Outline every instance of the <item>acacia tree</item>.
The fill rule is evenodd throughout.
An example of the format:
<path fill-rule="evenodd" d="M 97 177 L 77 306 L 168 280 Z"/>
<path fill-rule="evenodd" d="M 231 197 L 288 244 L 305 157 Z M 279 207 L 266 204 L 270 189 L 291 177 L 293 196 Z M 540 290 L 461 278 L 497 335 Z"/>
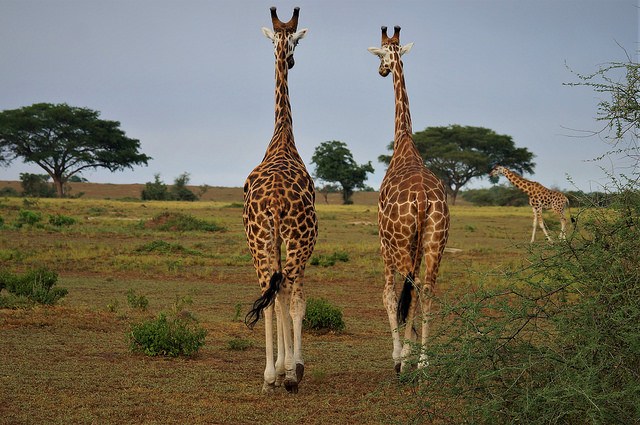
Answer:
<path fill-rule="evenodd" d="M 413 135 L 415 144 L 424 160 L 425 166 L 441 179 L 452 195 L 452 203 L 454 204 L 460 189 L 473 179 L 487 177 L 489 172 L 494 165 L 501 164 L 520 173 L 532 173 L 535 165 L 532 161 L 534 155 L 525 148 L 516 148 L 511 137 L 506 135 L 500 135 L 489 129 L 478 127 L 452 125 L 444 127 L 429 127 L 424 130 Z M 388 165 L 391 155 L 381 155 L 378 160 Z M 388 146 L 388 150 L 393 150 L 393 142 Z"/>
<path fill-rule="evenodd" d="M 342 191 L 343 203 L 347 204 L 351 203 L 351 196 L 356 188 L 364 189 L 367 186 L 363 185 L 367 178 L 367 173 L 373 173 L 374 170 L 370 162 L 362 165 L 358 165 L 353 158 L 352 154 L 344 142 L 336 141 L 328 141 L 320 144 L 315 150 L 311 162 L 316 165 L 314 177 L 327 182 L 334 182 L 340 184 Z"/>
<path fill-rule="evenodd" d="M 43 168 L 52 179 L 59 197 L 64 197 L 64 184 L 73 176 L 87 169 L 105 168 L 113 172 L 142 164 L 146 165 L 150 157 L 139 152 L 140 144 L 139 140 L 126 137 L 118 122 L 99 119 L 99 112 L 85 108 L 73 107 L 66 104 L 56 104 L 40 103 L 18 109 L 0 111 L 0 163 L 7 165 L 16 158 L 20 158 L 25 162 L 34 163 Z"/>

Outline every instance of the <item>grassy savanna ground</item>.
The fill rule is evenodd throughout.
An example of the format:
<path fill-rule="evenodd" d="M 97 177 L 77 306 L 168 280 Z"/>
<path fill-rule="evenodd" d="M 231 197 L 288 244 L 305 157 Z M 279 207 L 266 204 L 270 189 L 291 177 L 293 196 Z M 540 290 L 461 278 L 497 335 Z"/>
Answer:
<path fill-rule="evenodd" d="M 414 387 L 397 384 L 390 355 L 391 343 L 387 319 L 381 302 L 382 270 L 376 224 L 375 194 L 358 194 L 355 205 L 344 206 L 318 199 L 320 234 L 314 256 L 346 250 L 350 260 L 326 267 L 308 265 L 305 282 L 307 298 L 325 298 L 343 310 L 347 330 L 340 334 L 304 334 L 305 377 L 296 396 L 282 390 L 267 398 L 260 393 L 264 363 L 264 325 L 262 321 L 250 332 L 241 320 L 260 293 L 242 230 L 240 190 L 210 188 L 207 195 L 223 200 L 190 203 L 125 201 L 83 198 L 26 200 L 19 198 L 0 199 L 0 215 L 5 221 L 0 233 L 0 268 L 19 273 L 42 265 L 60 273 L 58 285 L 70 291 L 57 307 L 40 307 L 24 310 L 0 310 L 0 424 L 53 423 L 320 423 L 410 423 L 420 418 Z M 530 235 L 531 213 L 529 208 L 480 208 L 469 206 L 453 206 L 449 247 L 462 250 L 444 254 L 437 292 L 456 295 L 481 273 L 491 273 L 499 280 L 501 269 L 523 262 Z M 187 297 L 193 301 L 187 308 L 208 332 L 205 345 L 194 358 L 164 359 L 130 353 L 126 336 L 132 324 L 170 310 L 177 300 Z M 225 231 L 161 231 L 143 224 L 164 211 L 180 212 L 223 226 Z M 42 226 L 13 226 L 21 209 L 42 212 Z M 145 252 L 138 249 L 157 240 L 184 247 L 184 251 Z M 147 311 L 136 310 L 127 303 L 127 293 L 132 290 L 150 300 Z M 74 225 L 58 228 L 47 223 L 49 214 L 60 214 L 77 219 Z M 246 351 L 231 350 L 228 342 L 239 339 L 253 343 Z"/>

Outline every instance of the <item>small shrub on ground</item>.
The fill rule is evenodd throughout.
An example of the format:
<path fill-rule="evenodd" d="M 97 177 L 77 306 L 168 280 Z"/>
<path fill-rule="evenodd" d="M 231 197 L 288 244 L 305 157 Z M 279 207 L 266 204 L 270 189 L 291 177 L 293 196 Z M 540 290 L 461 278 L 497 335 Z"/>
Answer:
<path fill-rule="evenodd" d="M 197 325 L 195 321 L 189 318 L 184 318 L 183 316 L 170 318 L 164 313 L 160 313 L 157 318 L 132 325 L 129 335 L 130 347 L 133 352 L 140 352 L 150 356 L 163 356 L 176 357 L 181 355 L 190 356 L 195 355 L 205 341 L 206 331 Z"/>
<path fill-rule="evenodd" d="M 183 246 L 179 244 L 170 243 L 162 240 L 156 240 L 140 246 L 136 250 L 137 252 L 156 253 L 166 254 L 173 253 L 180 253 L 196 255 L 202 255 L 201 251 L 187 249 Z"/>
<path fill-rule="evenodd" d="M 306 313 L 303 322 L 303 328 L 307 330 L 322 331 L 329 331 L 340 332 L 345 329 L 345 324 L 343 320 L 342 312 L 339 308 L 332 305 L 326 299 L 320 298 L 319 299 L 311 298 L 307 300 Z"/>
<path fill-rule="evenodd" d="M 57 282 L 58 276 L 56 272 L 43 268 L 39 268 L 27 272 L 21 275 L 16 275 L 5 270 L 0 273 L 0 288 L 4 288 L 14 296 L 13 302 L 9 302 L 6 298 L 3 303 L 7 307 L 9 303 L 18 306 L 23 306 L 36 303 L 47 305 L 54 305 L 68 293 L 67 289 L 61 288 L 54 288 Z"/>
<path fill-rule="evenodd" d="M 25 225 L 34 226 L 38 224 L 42 219 L 42 215 L 40 212 L 28 210 L 19 210 L 18 217 L 15 225 L 18 229 Z"/>
<path fill-rule="evenodd" d="M 54 214 L 56 215 L 49 215 L 49 223 L 52 225 L 59 227 L 72 225 L 76 223 L 76 219 L 75 219 L 71 217 L 59 214 Z"/>
<path fill-rule="evenodd" d="M 336 251 L 330 255 L 324 255 L 322 254 L 312 257 L 310 264 L 313 265 L 325 267 L 333 266 L 337 261 L 344 262 L 349 262 L 349 256 L 347 252 L 341 251 Z"/>
<path fill-rule="evenodd" d="M 127 301 L 129 306 L 134 309 L 138 309 L 142 311 L 146 311 L 148 307 L 149 302 L 146 296 L 142 295 L 137 295 L 133 289 L 129 289 L 127 293 Z"/>
<path fill-rule="evenodd" d="M 209 222 L 195 218 L 193 216 L 181 213 L 164 212 L 141 224 L 145 228 L 154 229 L 164 231 L 206 231 L 210 232 L 219 231 L 223 231 L 225 228 L 213 222 Z"/>
<path fill-rule="evenodd" d="M 241 338 L 233 338 L 227 342 L 227 345 L 229 350 L 238 351 L 244 351 L 254 346 L 253 342 L 249 340 Z"/>

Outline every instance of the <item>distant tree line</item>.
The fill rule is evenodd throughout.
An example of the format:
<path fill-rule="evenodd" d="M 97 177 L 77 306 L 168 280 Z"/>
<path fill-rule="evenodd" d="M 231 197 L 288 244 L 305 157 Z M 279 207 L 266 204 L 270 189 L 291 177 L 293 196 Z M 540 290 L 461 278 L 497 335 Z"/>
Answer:
<path fill-rule="evenodd" d="M 208 189 L 208 185 L 201 186 L 198 195 L 186 187 L 190 180 L 190 175 L 186 172 L 176 177 L 172 186 L 167 186 L 160 178 L 160 174 L 154 174 L 154 182 L 147 182 L 141 194 L 141 200 L 147 200 L 174 201 L 197 201 Z"/>

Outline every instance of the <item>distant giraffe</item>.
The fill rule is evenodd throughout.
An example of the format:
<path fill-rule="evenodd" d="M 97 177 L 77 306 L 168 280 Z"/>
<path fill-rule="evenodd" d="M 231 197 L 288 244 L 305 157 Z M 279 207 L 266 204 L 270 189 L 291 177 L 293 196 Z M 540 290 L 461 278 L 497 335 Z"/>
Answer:
<path fill-rule="evenodd" d="M 566 239 L 566 219 L 564 213 L 565 206 L 568 206 L 568 198 L 563 194 L 557 191 L 549 189 L 537 182 L 531 181 L 524 178 L 518 174 L 501 165 L 497 165 L 488 173 L 493 177 L 502 174 L 514 185 L 528 195 L 529 199 L 529 203 L 533 210 L 533 221 L 531 243 L 535 240 L 536 227 L 538 223 L 550 243 L 552 240 L 548 233 L 542 217 L 542 209 L 550 209 L 558 215 L 560 219 L 561 225 L 560 239 Z"/>
<path fill-rule="evenodd" d="M 275 90 L 275 127 L 273 136 L 262 161 L 249 175 L 244 185 L 244 202 L 243 219 L 246 235 L 262 293 L 245 319 L 248 326 L 253 328 L 263 311 L 265 320 L 266 365 L 264 373 L 263 393 L 269 393 L 283 383 L 288 392 L 296 393 L 304 372 L 301 335 L 306 306 L 302 280 L 306 264 L 313 251 L 317 236 L 317 221 L 314 204 L 315 200 L 314 184 L 295 146 L 292 128 L 291 110 L 287 82 L 288 70 L 294 66 L 293 52 L 299 40 L 305 36 L 307 29 L 297 31 L 299 8 L 294 8 L 292 20 L 284 24 L 277 18 L 276 7 L 271 7 L 273 31 L 262 27 L 263 34 L 273 41 L 275 48 L 276 85 Z M 273 321 L 274 299 L 277 325 L 277 359 L 274 365 L 273 340 Z M 283 243 L 286 254 L 284 269 L 281 263 L 281 247 Z"/>
<path fill-rule="evenodd" d="M 382 42 L 380 48 L 372 47 L 368 50 L 380 58 L 379 74 L 384 77 L 392 72 L 395 97 L 395 129 L 393 155 L 380 188 L 378 217 L 381 252 L 384 263 L 385 285 L 383 293 L 383 303 L 387 311 L 393 339 L 393 358 L 396 372 L 404 371 L 411 348 L 410 342 L 417 338 L 412 326 L 419 299 L 423 316 L 421 338 L 424 347 L 428 334 L 428 316 L 431 306 L 430 293 L 434 292 L 439 265 L 447 242 L 450 218 L 443 183 L 427 168 L 413 141 L 408 97 L 405 86 L 401 56 L 409 51 L 413 44 L 399 45 L 400 26 L 395 26 L 393 37 L 389 38 L 386 27 L 382 27 Z M 399 300 L 395 290 L 395 276 L 397 272 L 404 278 L 404 285 Z M 418 277 L 423 256 L 426 268 L 424 284 Z M 400 339 L 398 326 L 406 321 L 404 346 Z M 426 356 L 423 351 L 420 355 L 419 367 L 426 365 Z"/>

